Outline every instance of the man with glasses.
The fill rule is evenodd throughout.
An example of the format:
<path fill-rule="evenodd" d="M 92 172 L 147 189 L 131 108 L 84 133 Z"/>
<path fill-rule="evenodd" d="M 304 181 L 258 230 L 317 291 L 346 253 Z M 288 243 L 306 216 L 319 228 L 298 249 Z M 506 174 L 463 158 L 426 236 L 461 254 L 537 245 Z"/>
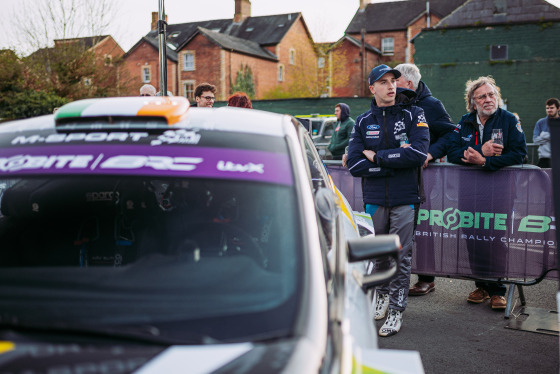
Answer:
<path fill-rule="evenodd" d="M 473 81 L 469 80 L 466 84 L 465 100 L 468 113 L 462 117 L 451 136 L 448 148 L 448 162 L 464 165 L 475 165 L 486 171 L 496 171 L 503 167 L 522 164 L 527 152 L 525 136 L 518 120 L 513 113 L 501 108 L 503 104 L 499 88 L 491 76 L 483 76 Z M 504 234 L 494 225 L 490 227 L 462 227 L 462 237 L 467 247 L 470 266 L 473 276 L 481 278 L 498 278 L 506 276 L 508 247 L 498 239 Z M 496 191 L 489 185 L 478 182 L 474 174 L 460 183 L 458 194 L 458 206 L 460 211 L 471 212 L 476 208 L 471 197 L 476 197 L 476 203 L 487 204 L 486 209 L 496 209 L 504 211 L 490 211 L 495 214 L 505 214 L 509 217 L 515 195 L 514 190 Z M 506 287 L 498 282 L 475 281 L 476 289 L 468 295 L 467 301 L 473 303 L 482 303 L 489 298 L 491 309 L 505 309 L 507 304 L 504 298 Z M 502 144 L 496 144 L 492 137 L 494 130 L 502 130 Z M 483 242 L 474 240 L 481 235 L 497 238 L 493 241 Z M 510 174 L 504 174 L 502 178 L 508 178 Z M 505 222 L 503 227 L 510 227 Z"/>
<path fill-rule="evenodd" d="M 196 87 L 195 92 L 195 98 L 196 102 L 191 106 L 196 107 L 205 107 L 209 108 L 213 107 L 215 101 L 216 87 L 208 83 L 201 83 Z"/>
<path fill-rule="evenodd" d="M 150 84 L 144 84 L 140 89 L 140 96 L 155 96 L 156 94 L 156 90 L 154 86 Z"/>

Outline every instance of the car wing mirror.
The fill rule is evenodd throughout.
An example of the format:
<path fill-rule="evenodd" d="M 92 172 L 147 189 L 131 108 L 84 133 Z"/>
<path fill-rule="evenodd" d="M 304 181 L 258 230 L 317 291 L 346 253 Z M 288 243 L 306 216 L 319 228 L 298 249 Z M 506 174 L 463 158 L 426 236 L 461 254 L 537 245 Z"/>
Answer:
<path fill-rule="evenodd" d="M 387 269 L 383 270 L 374 270 L 371 274 L 361 273 L 357 270 L 353 270 L 353 275 L 358 283 L 364 291 L 377 286 L 386 282 L 393 278 L 396 274 L 399 264 L 399 252 L 401 248 L 401 244 L 398 235 L 390 234 L 391 235 L 369 236 L 347 240 L 348 248 L 348 258 L 349 262 L 371 261 L 373 260 L 390 259 L 391 266 Z"/>

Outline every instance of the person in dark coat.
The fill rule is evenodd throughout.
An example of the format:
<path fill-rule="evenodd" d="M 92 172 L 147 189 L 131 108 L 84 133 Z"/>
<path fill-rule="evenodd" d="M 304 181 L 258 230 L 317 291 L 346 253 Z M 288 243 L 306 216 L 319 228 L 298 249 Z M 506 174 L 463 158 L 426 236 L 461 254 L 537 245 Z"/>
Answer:
<path fill-rule="evenodd" d="M 429 130 L 422 109 L 412 105 L 416 96 L 413 91 L 396 87 L 396 79 L 400 76 L 400 72 L 385 65 L 379 65 L 370 72 L 368 81 L 370 90 L 374 96 L 370 109 L 356 119 L 349 143 L 347 163 L 350 173 L 355 177 L 363 178 L 363 198 L 367 213 L 371 215 L 376 234 L 398 234 L 402 245 L 396 277 L 376 289 L 376 300 L 375 321 L 387 317 L 379 332 L 379 336 L 390 336 L 398 333 L 402 324 L 402 314 L 406 308 L 410 279 L 412 252 L 412 243 L 415 209 L 421 198 L 422 182 L 420 175 L 429 148 Z M 386 261 L 376 263 L 377 269 L 385 269 L 391 264 Z"/>
<path fill-rule="evenodd" d="M 429 126 L 430 138 L 430 143 L 428 155 L 423 167 L 427 167 L 429 162 L 434 161 L 443 157 L 447 154 L 447 146 L 448 138 L 456 127 L 441 101 L 434 97 L 426 84 L 421 81 L 421 75 L 417 66 L 413 64 L 405 63 L 396 66 L 395 69 L 399 71 L 401 75 L 397 80 L 397 86 L 415 91 L 416 97 L 415 105 L 423 109 Z M 409 290 L 409 295 L 414 296 L 421 296 L 435 290 L 435 277 L 430 275 L 418 274 L 418 280 Z M 431 256 L 421 259 L 427 262 L 431 267 L 435 267 L 435 259 Z"/>
<path fill-rule="evenodd" d="M 466 83 L 466 92 L 465 97 L 468 113 L 463 116 L 452 134 L 448 147 L 448 161 L 457 164 L 478 167 L 486 171 L 496 171 L 503 167 L 522 164 L 527 152 L 525 136 L 518 120 L 513 113 L 501 108 L 503 104 L 499 88 L 492 77 L 485 76 Z M 503 278 L 507 269 L 508 248 L 506 244 L 500 241 L 478 243 L 473 240 L 465 239 L 472 273 L 475 278 Z M 505 296 L 506 287 L 498 281 L 494 282 L 480 280 L 475 282 L 476 289 L 468 295 L 467 301 L 471 303 L 482 303 L 490 298 L 490 308 L 501 310 L 507 307 Z M 514 198 L 511 191 L 493 191 L 491 186 L 477 184 L 473 186 L 468 180 L 460 184 L 458 204 L 461 211 L 468 211 L 473 208 L 462 202 L 460 196 L 487 196 L 492 193 L 491 199 L 500 199 L 512 205 Z M 470 238 L 477 235 L 476 227 L 462 228 L 464 238 Z M 493 140 L 493 130 L 501 130 L 503 145 Z M 504 212 L 511 212 L 512 206 L 504 208 Z M 504 226 L 508 227 L 512 222 L 506 222 Z M 489 235 L 493 235 L 493 231 L 489 231 Z"/>
<path fill-rule="evenodd" d="M 328 149 L 335 160 L 340 160 L 344 154 L 350 138 L 351 132 L 355 123 L 355 122 L 350 116 L 350 107 L 344 103 L 338 103 L 335 107 L 335 115 L 337 119 Z"/>

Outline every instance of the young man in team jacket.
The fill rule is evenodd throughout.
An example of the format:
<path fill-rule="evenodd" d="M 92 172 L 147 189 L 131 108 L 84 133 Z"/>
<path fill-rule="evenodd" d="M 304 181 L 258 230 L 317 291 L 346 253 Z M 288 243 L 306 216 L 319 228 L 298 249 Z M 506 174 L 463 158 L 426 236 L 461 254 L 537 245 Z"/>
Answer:
<path fill-rule="evenodd" d="M 430 139 L 429 130 L 422 109 L 412 105 L 415 95 L 414 91 L 398 88 L 396 82 L 400 72 L 385 65 L 379 65 L 370 72 L 368 81 L 370 90 L 374 96 L 370 109 L 356 119 L 349 144 L 347 165 L 352 176 L 363 178 L 363 198 L 367 213 L 371 215 L 376 234 L 398 234 L 402 247 L 399 258 L 400 263 L 397 274 L 390 282 L 377 288 L 375 320 L 380 320 L 388 316 L 379 331 L 379 336 L 388 336 L 396 334 L 402 325 L 402 315 L 407 305 L 411 268 L 412 245 L 415 210 L 421 201 L 422 187 L 420 172 L 427 156 Z M 381 262 L 376 265 L 378 269 L 388 268 L 389 262 Z"/>

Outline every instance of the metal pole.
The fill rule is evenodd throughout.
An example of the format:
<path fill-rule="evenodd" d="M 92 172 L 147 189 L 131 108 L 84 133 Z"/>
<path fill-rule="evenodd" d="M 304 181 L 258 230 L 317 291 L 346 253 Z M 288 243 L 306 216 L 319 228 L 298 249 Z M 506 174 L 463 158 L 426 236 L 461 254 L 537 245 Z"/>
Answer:
<path fill-rule="evenodd" d="M 426 3 L 426 20 L 427 28 L 430 28 L 430 9 L 429 0 L 427 0 Z"/>
<path fill-rule="evenodd" d="M 160 96 L 167 96 L 167 76 L 166 72 L 167 68 L 166 47 L 166 26 L 167 24 L 165 19 L 164 0 L 159 0 L 158 9 L 158 25 L 159 43 L 160 75 Z"/>

